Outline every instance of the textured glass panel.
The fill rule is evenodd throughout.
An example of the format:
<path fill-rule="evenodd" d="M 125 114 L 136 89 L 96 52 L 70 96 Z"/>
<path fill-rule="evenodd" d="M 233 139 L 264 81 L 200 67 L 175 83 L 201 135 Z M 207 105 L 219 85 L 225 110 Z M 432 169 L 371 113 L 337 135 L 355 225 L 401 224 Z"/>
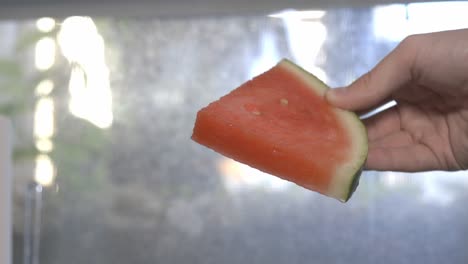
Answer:
<path fill-rule="evenodd" d="M 26 194 L 28 183 L 36 181 L 44 185 L 41 194 L 33 196 L 42 201 L 38 256 L 41 263 L 135 263 L 466 263 L 468 257 L 466 250 L 468 183 L 465 173 L 434 172 L 415 174 L 365 172 L 357 191 L 349 203 L 343 204 L 234 162 L 192 142 L 190 138 L 196 111 L 255 75 L 271 67 L 282 57 L 287 57 L 321 77 L 333 87 L 347 84 L 368 70 L 393 48 L 406 33 L 392 27 L 388 36 L 382 28 L 382 13 L 391 12 L 398 23 L 414 23 L 406 6 L 394 6 L 390 9 L 338 9 L 298 16 L 197 18 L 189 19 L 157 19 L 75 18 L 62 21 L 52 29 L 34 21 L 0 22 L 0 69 L 1 103 L 17 102 L 18 108 L 1 108 L 15 120 L 17 153 L 15 183 L 15 263 L 22 263 L 24 254 L 25 224 L 26 211 L 33 205 Z M 52 44 L 36 44 L 46 37 L 57 40 L 53 59 L 38 62 L 38 49 L 48 50 Z"/>

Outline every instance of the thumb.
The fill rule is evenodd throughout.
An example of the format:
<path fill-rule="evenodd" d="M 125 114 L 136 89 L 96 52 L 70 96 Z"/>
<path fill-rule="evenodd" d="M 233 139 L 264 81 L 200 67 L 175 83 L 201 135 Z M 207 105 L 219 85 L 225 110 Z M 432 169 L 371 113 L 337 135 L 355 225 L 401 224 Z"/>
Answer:
<path fill-rule="evenodd" d="M 402 87 L 407 83 L 411 81 L 412 71 L 411 67 L 414 65 L 414 61 L 416 54 L 415 46 L 417 46 L 412 39 L 407 38 L 397 46 L 397 48 L 390 53 L 370 71 L 359 78 L 350 85 L 346 87 L 333 89 L 329 89 L 325 96 L 329 103 L 337 107 L 353 111 L 371 109 L 376 107 L 389 99 L 390 95 L 396 90 Z"/>

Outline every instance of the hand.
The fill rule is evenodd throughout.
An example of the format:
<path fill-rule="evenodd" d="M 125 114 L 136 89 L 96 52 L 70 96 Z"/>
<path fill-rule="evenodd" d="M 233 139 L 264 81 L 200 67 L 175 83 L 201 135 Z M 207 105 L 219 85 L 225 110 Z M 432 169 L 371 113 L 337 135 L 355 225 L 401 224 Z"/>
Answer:
<path fill-rule="evenodd" d="M 468 29 L 409 36 L 403 41 L 372 70 L 347 87 L 329 90 L 326 95 L 328 102 L 338 107 L 354 111 L 366 111 L 393 100 L 398 104 L 363 121 L 368 129 L 369 151 L 366 169 L 375 170 L 386 170 L 410 172 L 434 170 L 457 170 L 468 169 Z"/>

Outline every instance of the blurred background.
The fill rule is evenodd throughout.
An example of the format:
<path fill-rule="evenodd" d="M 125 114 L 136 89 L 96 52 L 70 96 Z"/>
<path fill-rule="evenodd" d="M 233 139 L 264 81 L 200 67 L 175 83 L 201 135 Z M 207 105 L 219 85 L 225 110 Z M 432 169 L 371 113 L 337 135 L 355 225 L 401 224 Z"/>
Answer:
<path fill-rule="evenodd" d="M 346 85 L 367 71 L 409 34 L 468 27 L 468 2 L 423 2 L 413 3 L 357 2 L 348 6 L 343 1 L 282 3 L 201 1 L 149 2 L 130 4 L 111 0 L 100 3 L 66 4 L 50 0 L 38 3 L 0 1 L 0 113 L 13 120 L 14 134 L 13 234 L 13 264 L 135 263 L 468 263 L 468 223 L 468 176 L 466 172 L 432 172 L 412 174 L 367 171 L 363 174 L 359 187 L 350 202 L 343 204 L 233 161 L 192 142 L 190 138 L 197 110 L 254 76 L 268 69 L 285 56 L 317 75 L 332 87 Z"/>

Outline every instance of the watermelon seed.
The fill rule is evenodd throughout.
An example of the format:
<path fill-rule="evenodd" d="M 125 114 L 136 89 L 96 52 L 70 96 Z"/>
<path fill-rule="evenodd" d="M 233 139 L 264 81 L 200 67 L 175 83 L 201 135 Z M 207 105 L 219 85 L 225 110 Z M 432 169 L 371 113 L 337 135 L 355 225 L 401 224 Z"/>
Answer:
<path fill-rule="evenodd" d="M 256 115 L 260 115 L 261 113 L 259 111 L 255 110 L 251 112 L 253 113 L 252 114 Z"/>
<path fill-rule="evenodd" d="M 280 101 L 281 105 L 285 106 L 288 105 L 288 100 L 284 98 L 280 99 Z"/>

